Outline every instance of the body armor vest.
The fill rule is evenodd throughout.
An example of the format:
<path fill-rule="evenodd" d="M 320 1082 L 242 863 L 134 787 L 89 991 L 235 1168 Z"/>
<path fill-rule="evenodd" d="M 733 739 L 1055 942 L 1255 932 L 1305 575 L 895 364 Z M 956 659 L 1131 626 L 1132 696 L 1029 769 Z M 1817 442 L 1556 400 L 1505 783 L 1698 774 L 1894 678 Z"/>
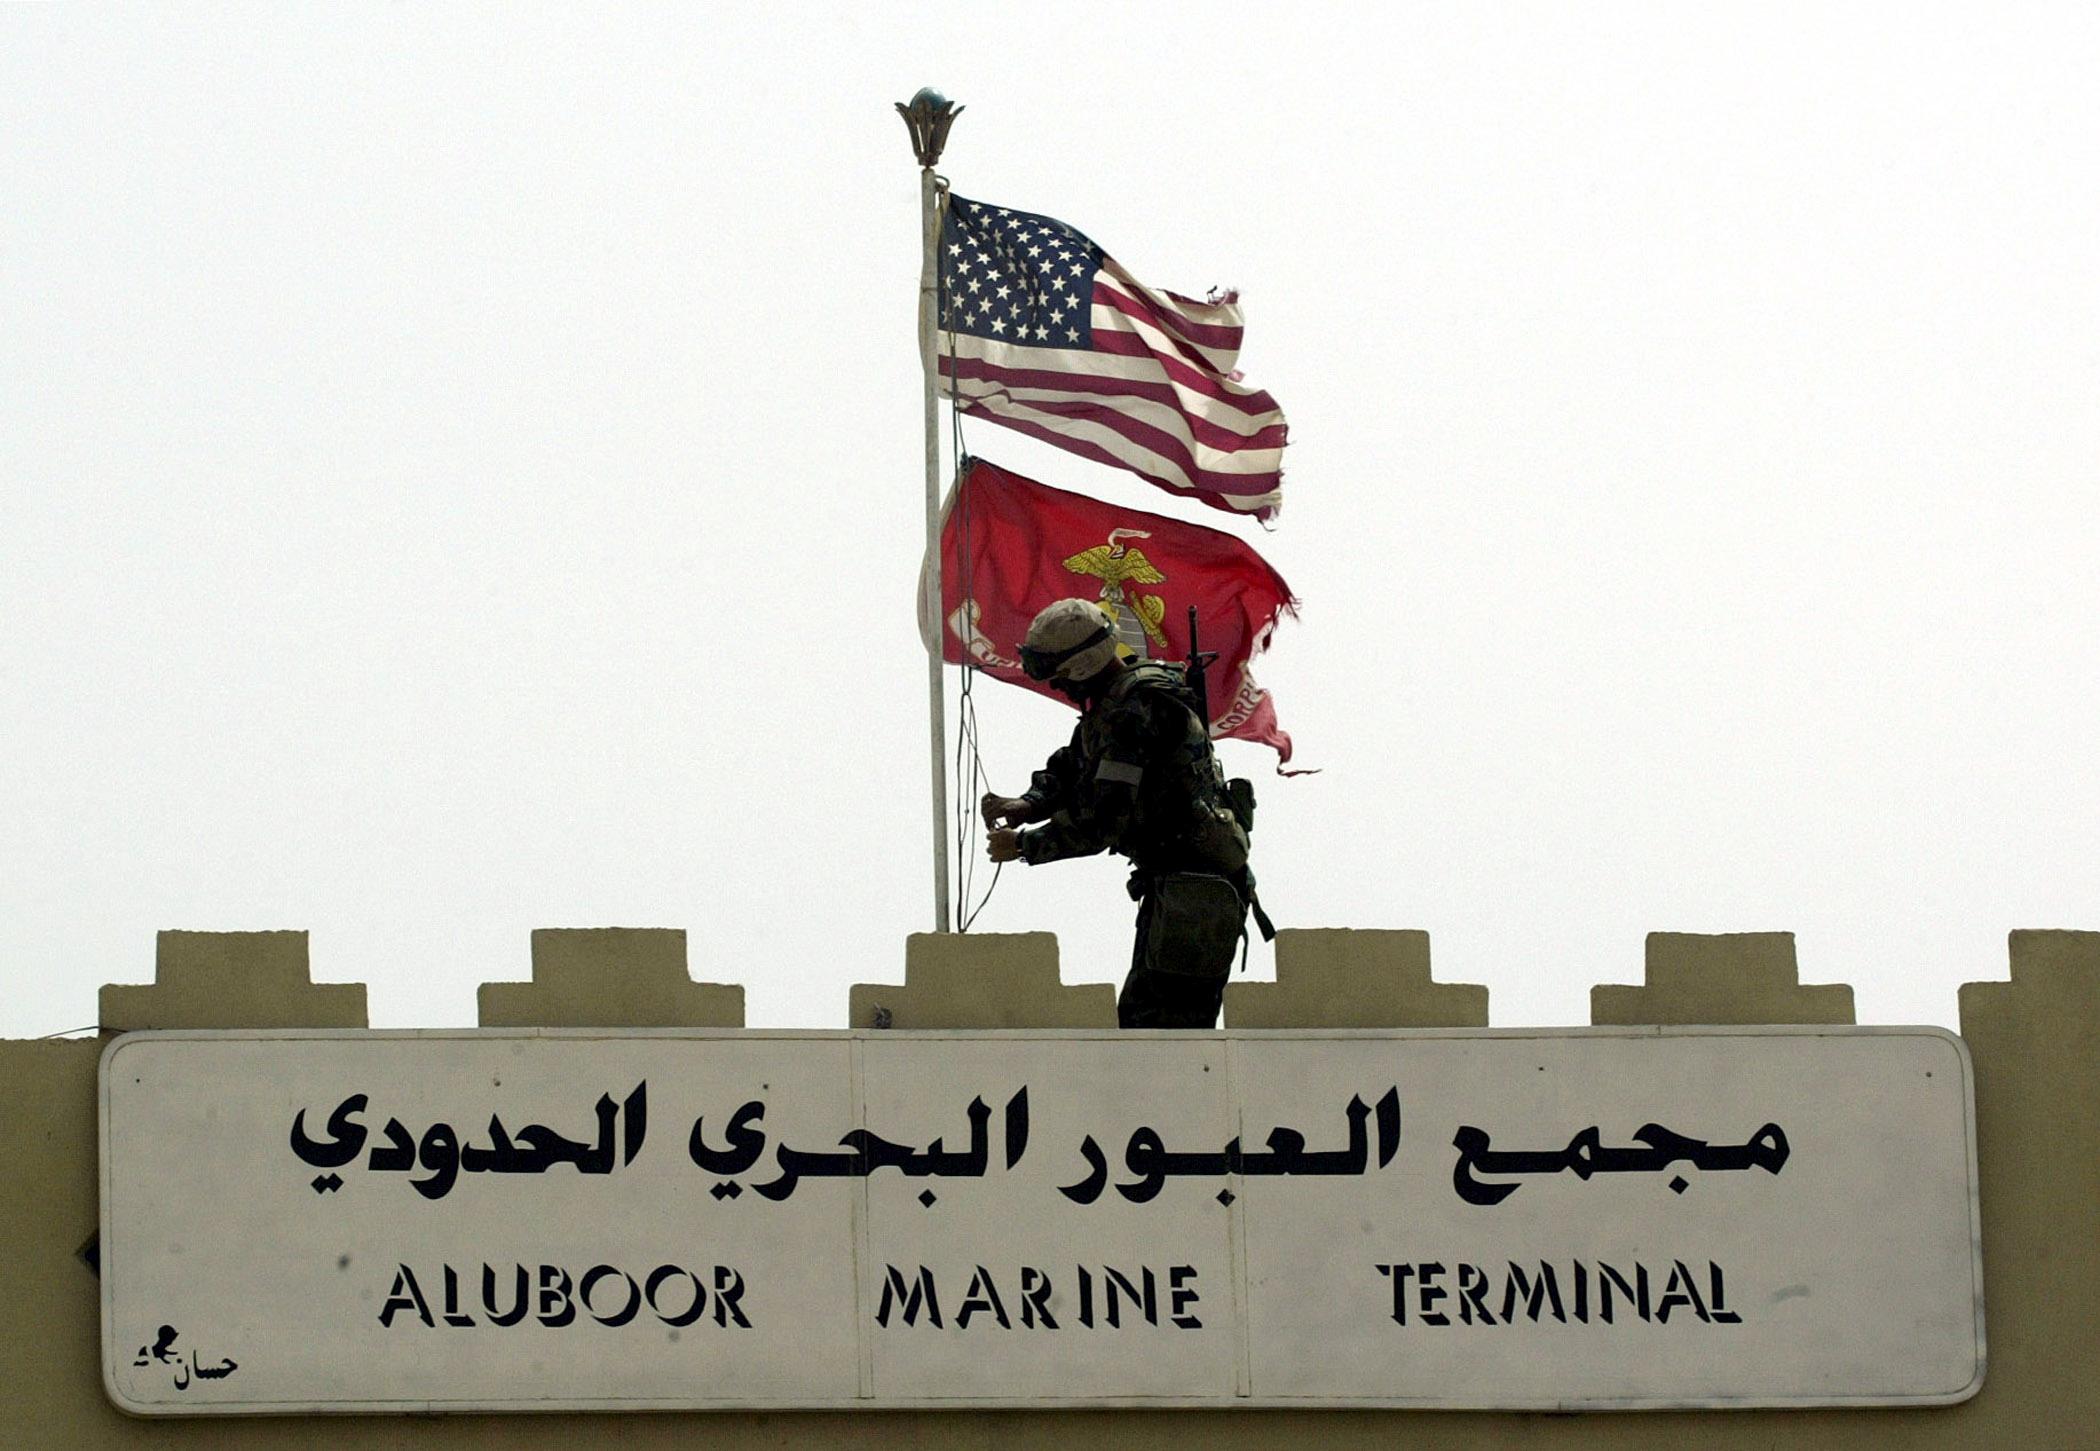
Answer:
<path fill-rule="evenodd" d="M 1160 870 L 1207 870 L 1231 876 L 1246 867 L 1248 837 L 1233 809 L 1221 768 L 1181 665 L 1147 660 L 1128 667 L 1086 719 L 1083 740 L 1088 759 L 1099 762 L 1109 737 L 1108 723 L 1116 709 L 1142 692 L 1157 702 L 1172 702 L 1168 713 L 1184 722 L 1182 737 L 1161 751 L 1160 758 L 1141 763 L 1144 771 L 1131 829 L 1125 832 L 1124 851 L 1139 867 Z"/>

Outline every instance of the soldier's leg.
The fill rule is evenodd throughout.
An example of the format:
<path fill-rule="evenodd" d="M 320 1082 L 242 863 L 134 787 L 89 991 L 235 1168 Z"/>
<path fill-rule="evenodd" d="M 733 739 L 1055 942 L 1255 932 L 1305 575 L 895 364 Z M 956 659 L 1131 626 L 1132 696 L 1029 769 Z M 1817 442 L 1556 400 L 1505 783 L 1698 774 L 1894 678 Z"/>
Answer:
<path fill-rule="evenodd" d="M 1222 1002 L 1222 994 L 1230 964 L 1229 956 L 1222 962 L 1215 975 L 1161 971 L 1153 960 L 1150 932 L 1156 902 L 1149 894 L 1139 910 L 1131 967 L 1118 1000 L 1119 1025 L 1124 1028 L 1207 1029 L 1216 1026 Z"/>
<path fill-rule="evenodd" d="M 1204 1030 L 1217 1026 L 1222 1004 L 1222 995 L 1237 956 L 1236 945 L 1244 936 L 1246 890 L 1235 882 L 1236 898 L 1229 903 L 1218 902 L 1213 910 L 1205 913 L 1201 926 L 1193 930 L 1204 944 L 1202 954 L 1213 971 L 1205 975 L 1179 975 L 1171 990 L 1171 1004 L 1162 1015 L 1170 1019 L 1161 1026 Z"/>
<path fill-rule="evenodd" d="M 1160 996 L 1159 1021 L 1150 1026 L 1175 1029 L 1210 1029 L 1217 1025 L 1226 980 L 1152 974 L 1154 981 L 1161 989 Z"/>
<path fill-rule="evenodd" d="M 1162 1006 L 1158 988 L 1159 974 L 1149 971 L 1146 965 L 1148 932 L 1151 918 L 1152 903 L 1149 894 L 1141 904 L 1137 919 L 1131 965 L 1118 999 L 1118 1019 L 1120 1028 L 1152 1028 L 1170 1026 L 1160 1020 Z"/>

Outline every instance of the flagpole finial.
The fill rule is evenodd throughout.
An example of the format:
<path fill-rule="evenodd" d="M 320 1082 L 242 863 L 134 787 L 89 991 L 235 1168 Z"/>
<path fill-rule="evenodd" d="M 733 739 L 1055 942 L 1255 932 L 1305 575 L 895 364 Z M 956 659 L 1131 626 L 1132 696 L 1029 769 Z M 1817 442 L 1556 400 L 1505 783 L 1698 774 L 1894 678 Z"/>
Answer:
<path fill-rule="evenodd" d="M 965 107 L 953 105 L 941 92 L 928 87 L 919 90 L 909 103 L 894 103 L 910 132 L 915 156 L 922 168 L 931 168 L 938 164 L 952 123 Z"/>

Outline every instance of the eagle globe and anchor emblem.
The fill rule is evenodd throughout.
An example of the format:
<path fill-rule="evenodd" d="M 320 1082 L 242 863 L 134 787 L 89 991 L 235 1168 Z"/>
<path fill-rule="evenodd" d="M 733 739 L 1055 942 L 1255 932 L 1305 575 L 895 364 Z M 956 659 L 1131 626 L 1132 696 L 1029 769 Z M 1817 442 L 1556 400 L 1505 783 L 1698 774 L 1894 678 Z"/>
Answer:
<path fill-rule="evenodd" d="M 1064 567 L 1072 573 L 1100 580 L 1098 600 L 1114 617 L 1116 638 L 1139 658 L 1152 658 L 1154 646 L 1164 655 L 1169 645 L 1160 627 L 1167 604 L 1159 594 L 1136 594 L 1128 586 L 1165 583 L 1167 577 L 1151 563 L 1141 549 L 1123 544 L 1124 539 L 1151 538 L 1149 531 L 1119 527 L 1109 533 L 1106 544 L 1098 545 L 1062 560 Z"/>
<path fill-rule="evenodd" d="M 1097 600 L 1114 619 L 1115 637 L 1139 659 L 1168 658 L 1172 650 L 1161 626 L 1166 610 L 1166 600 L 1157 593 L 1138 593 L 1132 586 L 1164 584 L 1168 577 L 1139 549 L 1123 541 L 1150 538 L 1150 531 L 1130 528 L 1111 529 L 1106 541 L 1061 560 L 1063 567 L 1072 573 L 1099 581 Z M 1019 662 L 1003 655 L 979 627 L 981 608 L 975 599 L 965 599 L 946 621 L 966 650 L 979 664 L 1019 671 Z"/>

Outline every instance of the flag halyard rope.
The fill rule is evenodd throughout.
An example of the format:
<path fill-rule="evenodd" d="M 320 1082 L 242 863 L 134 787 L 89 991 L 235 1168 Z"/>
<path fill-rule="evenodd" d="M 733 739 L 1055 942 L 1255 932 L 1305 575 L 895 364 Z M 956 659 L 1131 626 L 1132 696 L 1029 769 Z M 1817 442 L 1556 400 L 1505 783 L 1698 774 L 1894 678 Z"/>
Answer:
<path fill-rule="evenodd" d="M 980 745 L 981 737 L 973 690 L 977 668 L 966 648 L 961 653 L 957 714 L 955 829 L 956 931 L 968 932 L 996 889 L 1004 864 L 997 864 L 981 898 L 971 905 L 976 867 L 973 851 L 979 827 L 978 799 L 983 795 L 985 776 Z M 951 450 L 954 460 L 955 518 L 957 529 L 957 594 L 966 622 L 973 598 L 970 497 L 962 485 L 970 462 L 960 409 L 951 394 L 949 401 Z M 945 344 L 951 367 L 956 354 L 955 333 L 942 270 L 937 269 L 937 335 Z M 944 601 L 936 601 L 935 634 L 944 647 L 948 627 Z M 946 178 L 936 176 L 936 188 L 943 210 L 950 192 Z"/>

